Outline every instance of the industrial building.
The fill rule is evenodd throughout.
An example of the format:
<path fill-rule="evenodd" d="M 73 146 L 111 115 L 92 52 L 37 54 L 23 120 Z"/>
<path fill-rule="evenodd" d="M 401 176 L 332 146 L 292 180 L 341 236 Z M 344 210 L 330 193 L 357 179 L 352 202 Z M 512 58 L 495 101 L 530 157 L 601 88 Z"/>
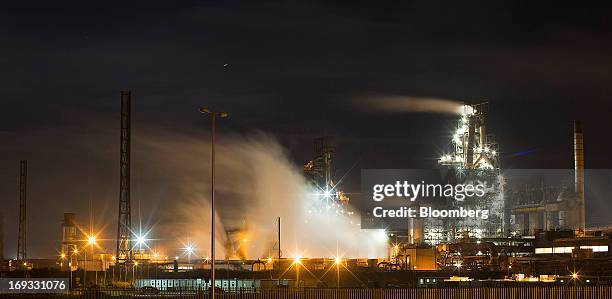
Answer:
<path fill-rule="evenodd" d="M 226 260 L 216 260 L 215 265 L 222 275 L 216 282 L 222 289 L 245 286 L 249 288 L 340 285 L 348 287 L 402 286 L 429 287 L 476 280 L 483 284 L 497 284 L 528 281 L 564 283 L 579 276 L 584 277 L 583 283 L 610 283 L 612 278 L 612 257 L 609 250 L 612 245 L 610 230 L 589 230 L 585 224 L 585 181 L 583 129 L 580 121 L 574 122 L 574 169 L 545 182 L 525 175 L 532 172 L 521 170 L 504 170 L 501 166 L 499 145 L 487 124 L 489 103 L 462 105 L 456 129 L 452 135 L 448 152 L 443 153 L 437 162 L 443 181 L 454 184 L 479 183 L 486 185 L 486 196 L 458 201 L 452 198 L 428 203 L 437 208 L 465 208 L 490 210 L 489 218 L 408 218 L 403 230 L 386 231 L 389 242 L 387 256 L 379 258 L 349 259 L 324 257 L 308 259 L 282 257 L 280 233 L 281 219 L 277 220 L 277 235 L 271 249 L 276 255 L 265 260 L 248 260 L 241 241 L 248 228 L 227 230 Z M 207 285 L 212 261 L 203 257 L 186 260 L 157 256 L 145 248 L 140 248 L 131 229 L 130 188 L 130 92 L 121 92 L 121 109 L 120 177 L 116 248 L 114 253 L 88 251 L 87 236 L 80 227 L 74 213 L 65 213 L 61 225 L 60 255 L 57 260 L 34 260 L 27 257 L 26 197 L 27 193 L 27 162 L 20 162 L 20 197 L 18 259 L 5 264 L 9 269 L 34 271 L 41 268 L 54 268 L 71 274 L 75 271 L 113 273 L 94 282 L 121 281 L 164 289 L 179 287 L 200 288 Z M 314 158 L 303 165 L 303 172 L 318 199 L 311 209 L 316 212 L 331 208 L 337 213 L 353 214 L 349 201 L 334 175 L 335 146 L 332 137 L 321 137 L 314 141 Z M 527 177 L 526 182 L 515 184 L 515 177 Z"/>
<path fill-rule="evenodd" d="M 502 169 L 499 157 L 500 150 L 494 135 L 489 133 L 487 126 L 488 102 L 462 106 L 457 128 L 452 137 L 450 151 L 442 155 L 438 162 L 442 176 L 450 183 L 486 183 L 487 195 L 481 198 L 472 198 L 459 202 L 452 200 L 427 203 L 441 208 L 464 207 L 490 209 L 492 217 L 488 220 L 447 218 L 442 220 L 431 218 L 419 219 L 409 218 L 405 230 L 390 231 L 389 258 L 386 268 L 399 270 L 418 269 L 409 260 L 426 258 L 428 249 L 435 248 L 435 254 L 430 257 L 436 264 L 430 269 L 439 271 L 472 272 L 491 271 L 497 272 L 499 277 L 511 277 L 535 281 L 568 281 L 567 277 L 572 275 L 586 275 L 592 277 L 587 281 L 609 282 L 611 277 L 612 257 L 609 252 L 611 239 L 609 230 L 588 230 L 585 225 L 585 182 L 583 130 L 581 121 L 574 121 L 573 141 L 574 157 L 573 170 L 528 170 Z"/>
<path fill-rule="evenodd" d="M 438 162 L 446 182 L 453 184 L 484 184 L 486 188 L 486 195 L 482 197 L 473 197 L 460 201 L 449 199 L 444 202 L 435 202 L 444 208 L 461 206 L 472 209 L 488 209 L 490 213 L 488 219 L 469 218 L 440 220 L 432 218 L 424 219 L 423 228 L 424 242 L 434 245 L 444 242 L 449 242 L 467 237 L 477 238 L 490 237 L 499 237 L 504 235 L 504 229 L 508 221 L 504 208 L 505 202 L 503 186 L 504 182 L 502 175 L 499 158 L 499 147 L 494 135 L 488 132 L 487 128 L 488 102 L 462 106 L 456 130 L 453 135 L 449 152 L 442 155 Z"/>
<path fill-rule="evenodd" d="M 340 213 L 352 214 L 349 204 L 349 198 L 342 189 L 338 186 L 339 182 L 334 175 L 333 157 L 335 153 L 334 139 L 330 136 L 326 136 L 315 139 L 314 144 L 314 152 L 316 156 L 311 160 L 304 164 L 303 169 L 304 175 L 309 181 L 313 189 L 316 190 L 314 196 L 316 196 L 320 204 L 311 207 L 311 210 L 321 213 L 325 210 L 329 208 Z"/>

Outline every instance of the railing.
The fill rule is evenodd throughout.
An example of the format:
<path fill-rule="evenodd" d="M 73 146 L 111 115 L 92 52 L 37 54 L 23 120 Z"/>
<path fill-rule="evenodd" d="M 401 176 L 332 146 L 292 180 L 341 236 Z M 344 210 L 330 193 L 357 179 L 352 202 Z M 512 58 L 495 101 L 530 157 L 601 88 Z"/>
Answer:
<path fill-rule="evenodd" d="M 288 289 L 261 289 L 256 292 L 242 292 L 238 290 L 234 292 L 220 292 L 216 297 L 226 299 L 274 299 L 278 298 L 287 299 L 317 299 L 322 298 L 355 299 L 450 299 L 454 298 L 465 299 L 485 299 L 492 298 L 525 299 L 554 298 L 572 299 L 576 298 L 595 299 L 601 299 L 612 298 L 612 286 L 586 286 L 578 287 L 557 286 L 551 287 L 463 288 L 423 288 L 401 289 L 354 289 L 312 288 Z M 0 298 L 54 298 L 58 299 L 69 298 L 99 299 L 106 298 L 120 299 L 125 298 L 181 298 L 208 299 L 208 294 L 202 291 L 190 290 L 180 290 L 166 291 L 157 293 L 153 290 L 115 289 L 99 289 L 93 290 L 74 291 L 70 294 L 0 294 Z"/>

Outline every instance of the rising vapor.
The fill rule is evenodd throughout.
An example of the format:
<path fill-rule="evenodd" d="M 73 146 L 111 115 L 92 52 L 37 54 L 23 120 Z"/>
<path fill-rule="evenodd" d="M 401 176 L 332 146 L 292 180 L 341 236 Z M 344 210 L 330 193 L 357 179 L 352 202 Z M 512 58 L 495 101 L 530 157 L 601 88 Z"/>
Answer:
<path fill-rule="evenodd" d="M 282 249 L 284 257 L 332 257 L 338 252 L 347 257 L 386 257 L 386 236 L 379 230 L 360 230 L 360 217 L 356 215 L 320 214 L 309 211 L 309 207 L 316 203 L 315 193 L 303 178 L 301 168 L 290 162 L 284 149 L 272 136 L 260 132 L 247 135 L 226 135 L 219 138 L 216 145 L 217 161 L 216 203 L 218 208 L 216 237 L 217 255 L 222 258 L 245 258 L 254 259 L 276 256 L 276 217 L 282 218 Z M 156 233 L 164 239 L 158 243 L 168 251 L 178 251 L 190 241 L 198 247 L 197 258 L 209 256 L 210 199 L 210 143 L 202 137 L 155 130 L 155 134 L 140 132 L 135 139 L 138 159 L 156 162 L 141 165 L 139 173 L 148 181 L 160 182 L 160 186 L 165 186 L 160 196 L 164 197 L 163 209 L 158 209 L 156 213 L 160 219 L 155 226 Z M 240 231 L 239 237 L 225 234 L 226 230 Z M 239 247 L 239 252 L 231 251 L 232 247 Z"/>
<path fill-rule="evenodd" d="M 231 134 L 219 133 L 217 145 L 216 244 L 218 258 L 260 258 L 275 254 L 276 218 L 282 217 L 282 247 L 284 256 L 320 257 L 336 255 L 336 248 L 347 257 L 386 257 L 386 237 L 377 230 L 360 230 L 358 215 L 346 216 L 308 214 L 308 207 L 313 204 L 312 191 L 302 175 L 302 168 L 291 161 L 285 149 L 271 136 L 263 133 Z M 52 204 L 43 209 L 32 209 L 31 219 L 46 219 L 31 224 L 31 257 L 54 257 L 59 239 L 59 221 L 52 222 L 66 212 L 76 212 L 78 222 L 85 228 L 89 222 L 88 201 L 92 201 L 95 210 L 94 229 L 100 232 L 101 251 L 114 253 L 117 222 L 119 149 L 116 123 L 103 122 L 95 117 L 88 117 L 88 125 L 57 128 L 46 128 L 24 134 L 0 135 L 0 140 L 11 140 L 10 144 L 21 144 L 32 149 L 28 154 L 36 170 L 32 172 L 32 181 L 37 184 L 32 193 L 32 205 Z M 149 240 L 148 245 L 162 256 L 174 257 L 178 255 L 185 259 L 186 244 L 192 244 L 195 248 L 192 258 L 202 258 L 210 255 L 210 146 L 208 132 L 183 133 L 141 122 L 132 132 L 132 170 L 131 174 L 132 226 L 135 232 L 140 232 L 140 223 Z M 226 230 L 242 230 L 247 240 L 238 254 L 229 250 L 232 236 L 226 234 Z M 14 242 L 4 246 L 5 257 L 17 251 Z M 14 222 L 5 221 L 6 232 L 17 232 Z M 12 177 L 15 169 L 4 169 L 4 177 Z M 6 183 L 17 184 L 15 181 L 0 181 L 0 186 L 10 189 Z M 16 240 L 16 233 L 7 234 L 5 240 Z M 16 150 L 14 156 L 23 154 Z"/>
<path fill-rule="evenodd" d="M 385 94 L 374 94 L 358 98 L 355 102 L 358 106 L 369 110 L 371 109 L 384 112 L 393 113 L 428 113 L 453 114 L 460 114 L 463 103 L 459 101 L 447 99 L 437 98 L 417 97 Z"/>

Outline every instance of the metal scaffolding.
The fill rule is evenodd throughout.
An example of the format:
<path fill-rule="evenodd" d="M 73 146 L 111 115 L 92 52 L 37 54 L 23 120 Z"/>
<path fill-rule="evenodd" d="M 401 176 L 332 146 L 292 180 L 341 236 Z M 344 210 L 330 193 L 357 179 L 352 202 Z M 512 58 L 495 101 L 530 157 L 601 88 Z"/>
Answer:
<path fill-rule="evenodd" d="M 117 240 L 116 257 L 119 262 L 131 261 L 132 257 L 132 248 L 130 243 L 131 235 L 131 218 L 130 195 L 130 153 L 131 131 L 130 125 L 131 121 L 131 95 L 130 91 L 121 91 L 121 116 L 120 151 L 120 198 L 119 203 L 118 226 Z"/>
<path fill-rule="evenodd" d="M 27 160 L 20 160 L 20 177 L 19 184 L 20 182 L 19 203 L 19 218 L 18 239 L 17 256 L 17 260 L 24 262 L 27 260 Z"/>
<path fill-rule="evenodd" d="M 499 148 L 494 135 L 487 133 L 486 120 L 488 112 L 488 101 L 482 103 L 463 105 L 456 129 L 452 137 L 450 152 L 443 154 L 438 161 L 442 169 L 446 182 L 453 184 L 483 184 L 487 187 L 485 196 L 471 198 L 461 201 L 450 199 L 439 204 L 443 207 L 460 207 L 479 209 L 485 209 L 490 211 L 489 219 L 448 219 L 442 220 L 430 218 L 424 220 L 424 238 L 428 243 L 435 244 L 442 242 L 451 241 L 467 237 L 478 238 L 503 236 L 506 223 L 505 202 L 503 190 L 504 180 L 500 170 L 499 153 Z"/>

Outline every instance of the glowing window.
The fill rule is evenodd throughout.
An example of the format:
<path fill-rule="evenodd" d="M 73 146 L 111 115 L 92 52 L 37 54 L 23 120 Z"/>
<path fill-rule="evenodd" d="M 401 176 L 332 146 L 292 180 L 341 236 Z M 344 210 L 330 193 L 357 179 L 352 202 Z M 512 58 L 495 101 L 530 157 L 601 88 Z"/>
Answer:
<path fill-rule="evenodd" d="M 574 247 L 556 247 L 554 248 L 553 249 L 553 253 L 572 253 Z"/>
<path fill-rule="evenodd" d="M 553 248 L 535 248 L 535 254 L 552 254 L 553 252 Z"/>
<path fill-rule="evenodd" d="M 601 246 L 580 246 L 580 249 L 592 249 L 594 253 L 595 252 L 608 252 L 608 247 L 607 245 L 603 245 Z"/>

